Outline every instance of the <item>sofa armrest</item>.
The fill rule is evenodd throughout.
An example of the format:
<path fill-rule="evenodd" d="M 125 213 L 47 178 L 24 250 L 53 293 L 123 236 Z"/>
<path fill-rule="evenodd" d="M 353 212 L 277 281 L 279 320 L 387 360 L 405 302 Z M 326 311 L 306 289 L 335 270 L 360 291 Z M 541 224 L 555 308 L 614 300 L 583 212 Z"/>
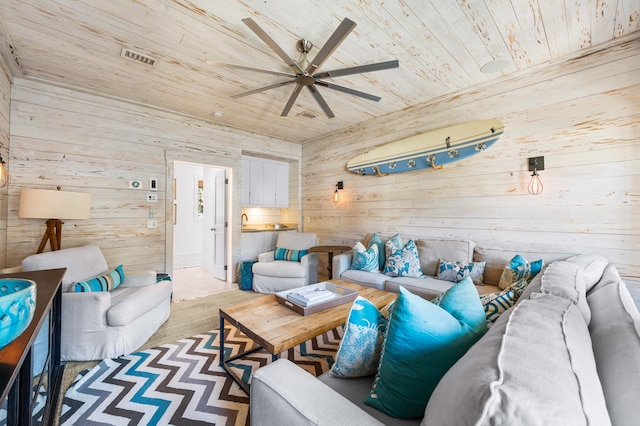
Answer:
<path fill-rule="evenodd" d="M 86 292 L 80 293 L 68 292 L 62 294 L 61 302 L 62 306 L 61 312 L 62 312 L 63 333 L 66 337 L 71 338 L 81 332 L 100 332 L 107 326 L 106 319 L 106 313 L 111 306 L 111 292 Z"/>
<path fill-rule="evenodd" d="M 300 261 L 302 266 L 306 267 L 309 272 L 309 279 L 308 284 L 313 284 L 317 283 L 318 279 L 318 253 L 308 253 L 302 257 Z"/>
<path fill-rule="evenodd" d="M 366 426 L 383 424 L 313 376 L 288 360 L 280 359 L 258 370 L 253 376 L 251 385 L 250 402 L 250 412 L 251 424 L 255 426 L 275 426 L 324 425 L 331 426 L 335 425 Z"/>
<path fill-rule="evenodd" d="M 332 268 L 332 279 L 339 279 L 343 272 L 349 269 L 351 264 L 352 258 L 352 253 L 341 253 L 333 257 Z"/>
<path fill-rule="evenodd" d="M 147 272 L 133 273 L 129 274 L 125 274 L 125 280 L 119 285 L 125 288 L 130 287 L 139 287 L 151 285 L 156 283 L 156 279 L 157 275 L 155 271 L 145 271 Z"/>
<path fill-rule="evenodd" d="M 262 253 L 258 255 L 258 262 L 267 262 L 274 261 L 274 251 L 270 251 L 268 252 Z"/>

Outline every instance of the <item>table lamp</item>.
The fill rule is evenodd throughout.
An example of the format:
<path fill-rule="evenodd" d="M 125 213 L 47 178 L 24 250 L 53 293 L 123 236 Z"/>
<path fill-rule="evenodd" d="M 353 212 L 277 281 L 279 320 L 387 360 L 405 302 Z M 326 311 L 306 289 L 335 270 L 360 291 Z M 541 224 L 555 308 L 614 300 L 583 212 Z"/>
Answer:
<path fill-rule="evenodd" d="M 37 253 L 42 253 L 49 240 L 51 251 L 55 251 L 61 248 L 62 219 L 89 219 L 90 205 L 90 194 L 57 190 L 31 189 L 21 189 L 18 216 L 24 218 L 46 219 L 46 230 L 39 247 Z"/>

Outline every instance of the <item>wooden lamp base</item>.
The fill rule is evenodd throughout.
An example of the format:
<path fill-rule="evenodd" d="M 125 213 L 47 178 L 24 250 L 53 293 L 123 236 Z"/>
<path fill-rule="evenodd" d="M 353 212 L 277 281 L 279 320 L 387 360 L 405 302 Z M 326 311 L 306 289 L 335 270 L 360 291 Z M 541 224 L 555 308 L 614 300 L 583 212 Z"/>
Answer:
<path fill-rule="evenodd" d="M 58 219 L 48 219 L 46 222 L 46 229 L 39 247 L 37 253 L 42 253 L 46 247 L 47 241 L 50 243 L 51 251 L 55 251 L 60 250 L 61 246 L 61 236 L 62 226 L 63 222 Z"/>

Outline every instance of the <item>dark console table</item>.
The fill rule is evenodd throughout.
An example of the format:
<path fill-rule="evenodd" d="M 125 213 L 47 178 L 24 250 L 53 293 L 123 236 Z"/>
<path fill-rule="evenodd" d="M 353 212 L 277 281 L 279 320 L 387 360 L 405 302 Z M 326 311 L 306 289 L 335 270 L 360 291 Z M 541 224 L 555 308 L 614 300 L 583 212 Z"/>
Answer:
<path fill-rule="evenodd" d="M 0 351 L 0 389 L 2 393 L 0 399 L 7 411 L 6 425 L 17 425 L 53 424 L 64 366 L 60 359 L 61 305 L 61 281 L 66 269 L 62 268 L 41 271 L 0 274 L 0 278 L 23 278 L 35 281 L 37 285 L 36 308 L 33 319 L 27 329 L 16 339 Z M 43 366 L 33 364 L 36 357 L 44 360 Z M 35 413 L 37 398 L 42 408 Z M 36 339 L 44 341 L 44 345 L 36 345 Z M 42 405 L 43 397 L 46 402 Z"/>

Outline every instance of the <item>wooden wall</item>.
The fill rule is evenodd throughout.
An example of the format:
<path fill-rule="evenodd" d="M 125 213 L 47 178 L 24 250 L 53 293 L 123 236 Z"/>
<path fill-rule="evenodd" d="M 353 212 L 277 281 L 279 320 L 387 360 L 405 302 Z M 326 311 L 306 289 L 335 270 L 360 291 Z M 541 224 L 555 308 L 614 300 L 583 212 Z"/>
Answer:
<path fill-rule="evenodd" d="M 640 36 L 637 32 L 622 42 L 591 51 L 582 58 L 559 61 L 523 74 L 440 99 L 306 143 L 303 150 L 303 213 L 306 231 L 318 232 L 322 243 L 352 244 L 368 232 L 376 231 L 387 236 L 399 232 L 406 237 L 438 237 L 472 239 L 480 245 L 515 249 L 534 246 L 578 253 L 598 253 L 615 262 L 622 275 L 636 280 L 640 278 L 640 95 Z M 427 170 L 381 177 L 351 175 L 345 168 L 347 161 L 371 148 L 417 133 L 465 121 L 498 117 L 506 123 L 506 132 L 500 141 L 487 151 L 439 170 Z M 545 170 L 540 173 L 545 192 L 538 196 L 528 195 L 526 187 L 530 179 L 527 157 L 545 156 Z M 336 181 L 345 181 L 339 205 L 331 202 Z"/>
<path fill-rule="evenodd" d="M 241 154 L 245 150 L 287 160 L 297 164 L 302 156 L 299 144 L 222 127 L 172 113 L 23 79 L 16 78 L 11 90 L 11 170 L 14 183 L 9 187 L 8 204 L 6 266 L 18 265 L 24 257 L 35 252 L 44 231 L 43 221 L 17 218 L 19 195 L 21 188 L 53 189 L 59 185 L 64 190 L 91 193 L 91 218 L 87 220 L 67 220 L 63 227 L 62 247 L 72 247 L 94 242 L 101 247 L 110 265 L 125 264 L 125 270 L 170 270 L 172 250 L 171 204 L 173 161 L 183 161 L 229 168 L 231 177 L 229 212 L 239 212 L 229 217 L 232 234 L 231 272 L 235 263 L 243 257 L 240 242 Z M 158 203 L 146 203 L 146 191 L 127 188 L 129 180 L 140 180 L 147 190 L 151 176 L 158 178 Z M 146 228 L 151 207 L 160 226 L 154 229 Z M 165 266 L 165 257 L 170 259 Z"/>
<path fill-rule="evenodd" d="M 2 57 L 0 57 L 0 153 L 8 166 L 10 162 L 9 156 L 10 138 L 10 104 L 11 76 L 10 72 Z M 6 263 L 6 257 L 7 213 L 8 187 L 0 188 L 0 268 L 4 268 Z"/>

